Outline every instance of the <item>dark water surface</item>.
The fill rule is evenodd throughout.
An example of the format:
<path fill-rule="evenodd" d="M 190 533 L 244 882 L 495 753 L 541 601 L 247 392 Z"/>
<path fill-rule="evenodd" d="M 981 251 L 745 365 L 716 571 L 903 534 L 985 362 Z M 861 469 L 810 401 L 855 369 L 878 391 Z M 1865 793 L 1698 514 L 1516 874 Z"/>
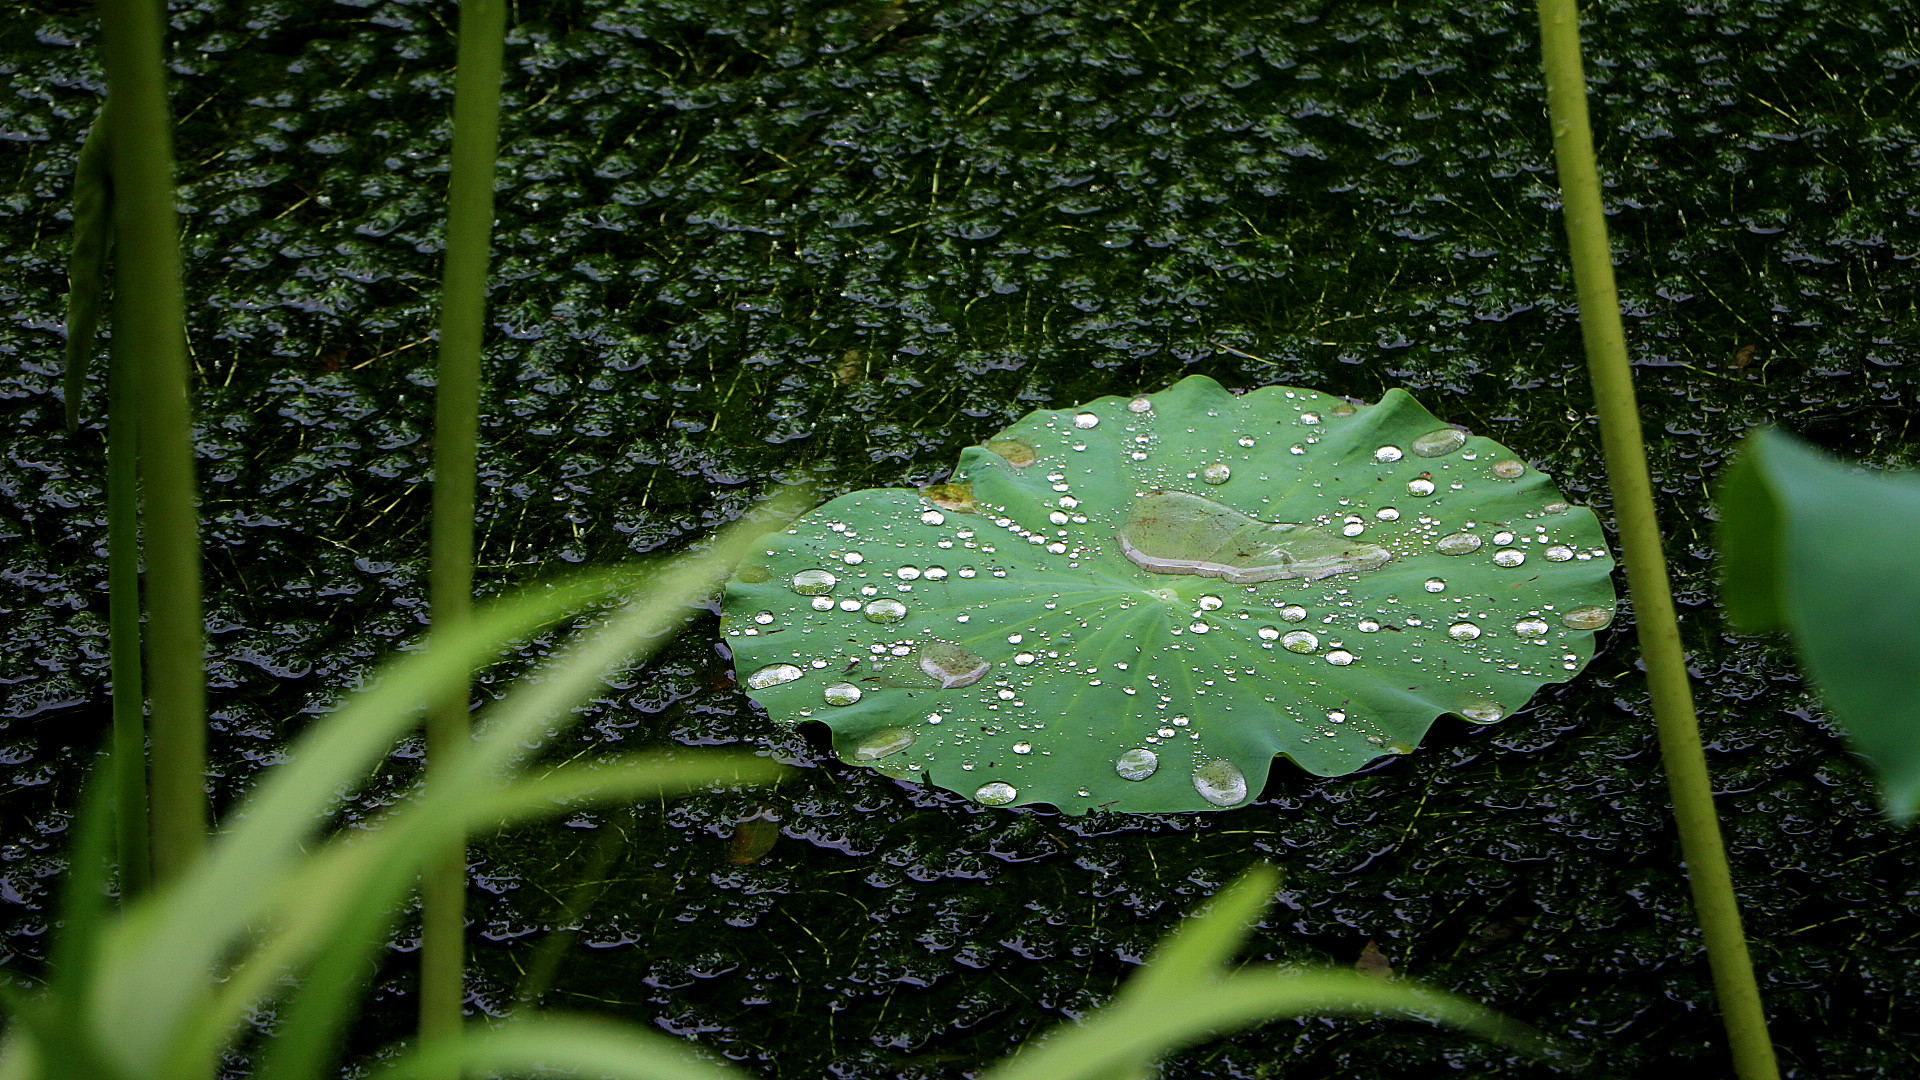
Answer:
<path fill-rule="evenodd" d="M 664 3 L 521 3 L 511 18 L 480 530 L 486 587 L 690 543 L 785 480 L 812 478 L 823 494 L 941 480 L 961 449 L 1033 408 L 1164 387 L 1195 371 L 1238 389 L 1283 382 L 1371 400 L 1393 385 L 1538 463 L 1575 499 L 1609 512 L 1559 230 L 1530 5 L 1486 3 Z M 1397 971 L 1483 1001 L 1568 1039 L 1602 1076 L 1646 1076 L 1669 1061 L 1726 1073 L 1703 954 L 1689 915 L 1638 656 L 1621 620 L 1586 675 L 1487 730 L 1443 720 L 1418 753 L 1352 779 L 1320 780 L 1283 766 L 1255 806 L 1214 815 L 1080 818 L 987 809 L 837 763 L 818 740 L 775 729 L 736 688 L 711 614 L 645 668 L 613 679 L 558 754 L 676 744 L 758 747 L 800 767 L 782 788 L 599 812 L 475 845 L 476 1010 L 500 1012 L 556 924 L 578 928 L 545 1001 L 657 1024 L 770 1077 L 957 1077 L 1102 999 L 1184 910 L 1257 859 L 1279 864 L 1287 883 L 1250 956 L 1351 965 L 1371 940 Z M 1605 5 L 1588 30 L 1594 108 L 1654 469 L 1736 878 L 1789 1076 L 1912 1077 L 1920 1056 L 1920 832 L 1894 830 L 1778 644 L 1727 638 L 1712 598 L 1707 492 L 1739 430 L 1774 420 L 1881 465 L 1913 462 L 1920 185 L 1913 9 L 1822 2 Z M 217 801 L 224 806 L 377 657 L 420 632 L 433 319 L 452 79 L 450 4 L 205 0 L 173 6 L 175 84 L 205 507 Z M 59 433 L 57 388 L 69 172 L 101 86 L 89 7 L 43 0 L 0 16 L 0 300 L 0 760 L 7 765 L 0 889 L 5 964 L 37 973 L 75 785 L 107 722 L 101 418 L 76 440 Z M 1420 1024 L 1279 1022 L 1177 1058 L 1175 1077 L 1536 1077 L 1556 1072 Z M 381 976 L 357 1054 L 405 1032 L 412 965 L 402 956 Z M 388 802 L 419 766 L 403 745 L 357 813 Z"/>

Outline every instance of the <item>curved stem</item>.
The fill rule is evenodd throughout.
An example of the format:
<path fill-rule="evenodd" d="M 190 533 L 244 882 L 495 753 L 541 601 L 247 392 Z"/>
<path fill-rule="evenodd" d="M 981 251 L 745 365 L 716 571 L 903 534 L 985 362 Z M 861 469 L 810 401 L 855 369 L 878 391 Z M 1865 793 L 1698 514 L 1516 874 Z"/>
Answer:
<path fill-rule="evenodd" d="M 1742 1080 L 1775 1080 L 1778 1070 L 1748 952 L 1715 809 L 1663 555 L 1615 283 L 1588 116 L 1575 0 L 1538 0 L 1547 88 L 1556 157 L 1582 329 L 1629 584 L 1681 846 L 1738 1077 Z"/>

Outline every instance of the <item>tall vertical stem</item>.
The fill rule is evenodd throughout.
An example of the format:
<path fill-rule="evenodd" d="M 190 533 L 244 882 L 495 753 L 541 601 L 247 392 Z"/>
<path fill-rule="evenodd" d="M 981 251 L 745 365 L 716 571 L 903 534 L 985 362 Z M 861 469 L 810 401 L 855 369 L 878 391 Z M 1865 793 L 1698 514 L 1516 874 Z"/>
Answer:
<path fill-rule="evenodd" d="M 137 464 L 136 451 L 139 399 L 138 372 L 129 353 L 133 334 L 115 335 L 110 351 L 107 470 L 109 623 L 112 690 L 112 747 L 117 764 L 115 774 L 116 842 L 123 902 L 146 890 L 151 878 L 145 711 L 141 657 Z"/>
<path fill-rule="evenodd" d="M 505 16 L 503 0 L 462 0 L 459 24 L 450 187 L 437 373 L 432 528 L 429 590 L 434 631 L 455 629 L 470 617 L 480 364 L 484 324 Z M 422 1042 L 457 1037 L 464 1003 L 465 853 L 463 844 L 423 868 L 420 1029 Z M 469 687 L 464 681 L 458 692 L 430 705 L 427 724 L 429 777 L 455 764 L 469 739 Z"/>
<path fill-rule="evenodd" d="M 109 132 L 114 211 L 116 335 L 138 373 L 140 466 L 145 509 L 148 681 L 153 737 L 152 790 L 153 872 L 160 881 L 177 875 L 198 857 L 207 827 L 204 650 L 194 470 L 170 116 L 163 67 L 163 9 L 158 0 L 102 0 L 103 56 L 113 106 Z"/>
<path fill-rule="evenodd" d="M 1575 0 L 1538 0 L 1550 117 L 1584 343 L 1602 431 L 1602 441 L 1637 624 L 1681 846 L 1738 1077 L 1744 1080 L 1774 1080 L 1778 1072 L 1735 898 L 1715 808 L 1668 581 L 1615 284 L 1587 108 Z"/>

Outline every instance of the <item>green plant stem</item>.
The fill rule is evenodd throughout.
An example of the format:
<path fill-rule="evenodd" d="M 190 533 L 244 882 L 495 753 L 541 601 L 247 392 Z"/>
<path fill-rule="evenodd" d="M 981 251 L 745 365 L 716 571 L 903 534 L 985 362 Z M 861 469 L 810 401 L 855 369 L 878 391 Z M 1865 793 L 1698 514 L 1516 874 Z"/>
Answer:
<path fill-rule="evenodd" d="M 173 146 L 162 55 L 163 9 L 156 0 L 102 0 L 103 59 L 113 105 L 109 135 L 115 244 L 116 338 L 123 338 L 130 364 L 139 371 L 139 459 L 145 514 L 148 681 L 153 741 L 151 810 L 153 876 L 163 882 L 182 873 L 200 854 L 207 826 L 204 649 L 187 356 L 175 203 Z"/>
<path fill-rule="evenodd" d="M 138 372 L 129 353 L 132 335 L 116 335 L 110 348 L 107 471 L 109 626 L 112 690 L 112 744 L 115 760 L 116 841 L 122 902 L 139 895 L 148 888 L 151 874 L 139 587 L 139 500 L 136 453 L 139 393 Z"/>
<path fill-rule="evenodd" d="M 1753 972 L 1716 815 L 1664 561 L 1613 272 L 1587 108 L 1575 0 L 1538 0 L 1550 116 L 1582 329 L 1629 584 L 1682 850 L 1738 1077 L 1744 1080 L 1771 1080 L 1779 1074 Z"/>
<path fill-rule="evenodd" d="M 472 591 L 473 532 L 481 349 L 484 323 L 505 16 L 503 0 L 463 0 L 459 22 L 449 203 L 437 373 L 432 526 L 429 592 L 435 632 L 460 628 L 469 617 Z M 466 867 L 463 843 L 428 863 L 422 874 L 422 932 L 420 1030 L 422 1043 L 457 1037 L 462 1019 Z M 464 679 L 456 693 L 430 705 L 427 726 L 429 777 L 456 765 L 469 739 L 469 683 Z"/>

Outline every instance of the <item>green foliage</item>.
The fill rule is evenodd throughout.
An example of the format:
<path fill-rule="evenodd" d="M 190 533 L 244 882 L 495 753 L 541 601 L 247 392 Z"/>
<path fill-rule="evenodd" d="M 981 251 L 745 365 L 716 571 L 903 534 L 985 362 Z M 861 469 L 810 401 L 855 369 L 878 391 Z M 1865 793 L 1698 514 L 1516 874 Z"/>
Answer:
<path fill-rule="evenodd" d="M 727 632 L 745 686 L 781 722 L 825 721 L 844 759 L 993 803 L 1049 803 L 1066 810 L 1183 811 L 1235 806 L 1259 791 L 1277 754 L 1319 775 L 1344 775 L 1387 753 L 1409 753 L 1441 713 L 1490 723 L 1521 707 L 1543 683 L 1567 681 L 1593 654 L 1593 632 L 1613 617 L 1612 563 L 1593 512 L 1568 506 L 1546 477 L 1498 444 L 1445 425 L 1400 390 L 1362 407 L 1312 391 L 1269 386 L 1238 397 L 1198 375 L 1156 395 L 1102 398 L 1077 409 L 1036 412 L 963 455 L 951 482 L 926 489 L 857 491 L 818 508 L 748 561 L 727 588 Z"/>
<path fill-rule="evenodd" d="M 424 860 L 472 830 L 501 828 L 589 800 L 633 800 L 709 784 L 769 781 L 780 771 L 764 758 L 732 755 L 641 755 L 533 771 L 528 761 L 599 685 L 602 673 L 650 650 L 683 620 L 688 604 L 706 593 L 767 522 L 754 519 L 723 533 L 710 552 L 644 573 L 610 573 L 553 586 L 495 605 L 458 630 L 437 632 L 426 650 L 398 658 L 365 690 L 301 739 L 286 764 L 270 773 L 188 872 L 109 917 L 99 903 L 103 851 L 98 798 L 87 813 L 52 983 L 39 998 L 19 1004 L 4 1075 L 53 1077 L 84 1061 L 90 1075 L 133 1077 L 206 1075 L 247 1015 L 269 1001 L 285 998 L 275 1044 L 264 1052 L 262 1076 L 323 1076 L 360 984 Z M 326 835 L 333 810 L 417 719 L 418 709 L 518 639 L 583 607 L 639 595 L 535 678 L 524 680 L 481 717 L 479 737 L 456 764 L 374 826 Z"/>
<path fill-rule="evenodd" d="M 1911 673 L 1920 669 L 1920 575 L 1912 565 L 1916 536 L 1920 536 L 1920 474 L 1875 475 L 1834 459 L 1783 432 L 1766 428 L 1753 434 L 1721 483 L 1717 505 L 1721 517 L 1716 532 L 1728 621 L 1744 632 L 1784 631 L 1790 634 L 1802 665 L 1855 746 L 1879 773 L 1886 814 L 1910 823 L 1920 805 L 1920 700 L 1912 692 Z"/>

